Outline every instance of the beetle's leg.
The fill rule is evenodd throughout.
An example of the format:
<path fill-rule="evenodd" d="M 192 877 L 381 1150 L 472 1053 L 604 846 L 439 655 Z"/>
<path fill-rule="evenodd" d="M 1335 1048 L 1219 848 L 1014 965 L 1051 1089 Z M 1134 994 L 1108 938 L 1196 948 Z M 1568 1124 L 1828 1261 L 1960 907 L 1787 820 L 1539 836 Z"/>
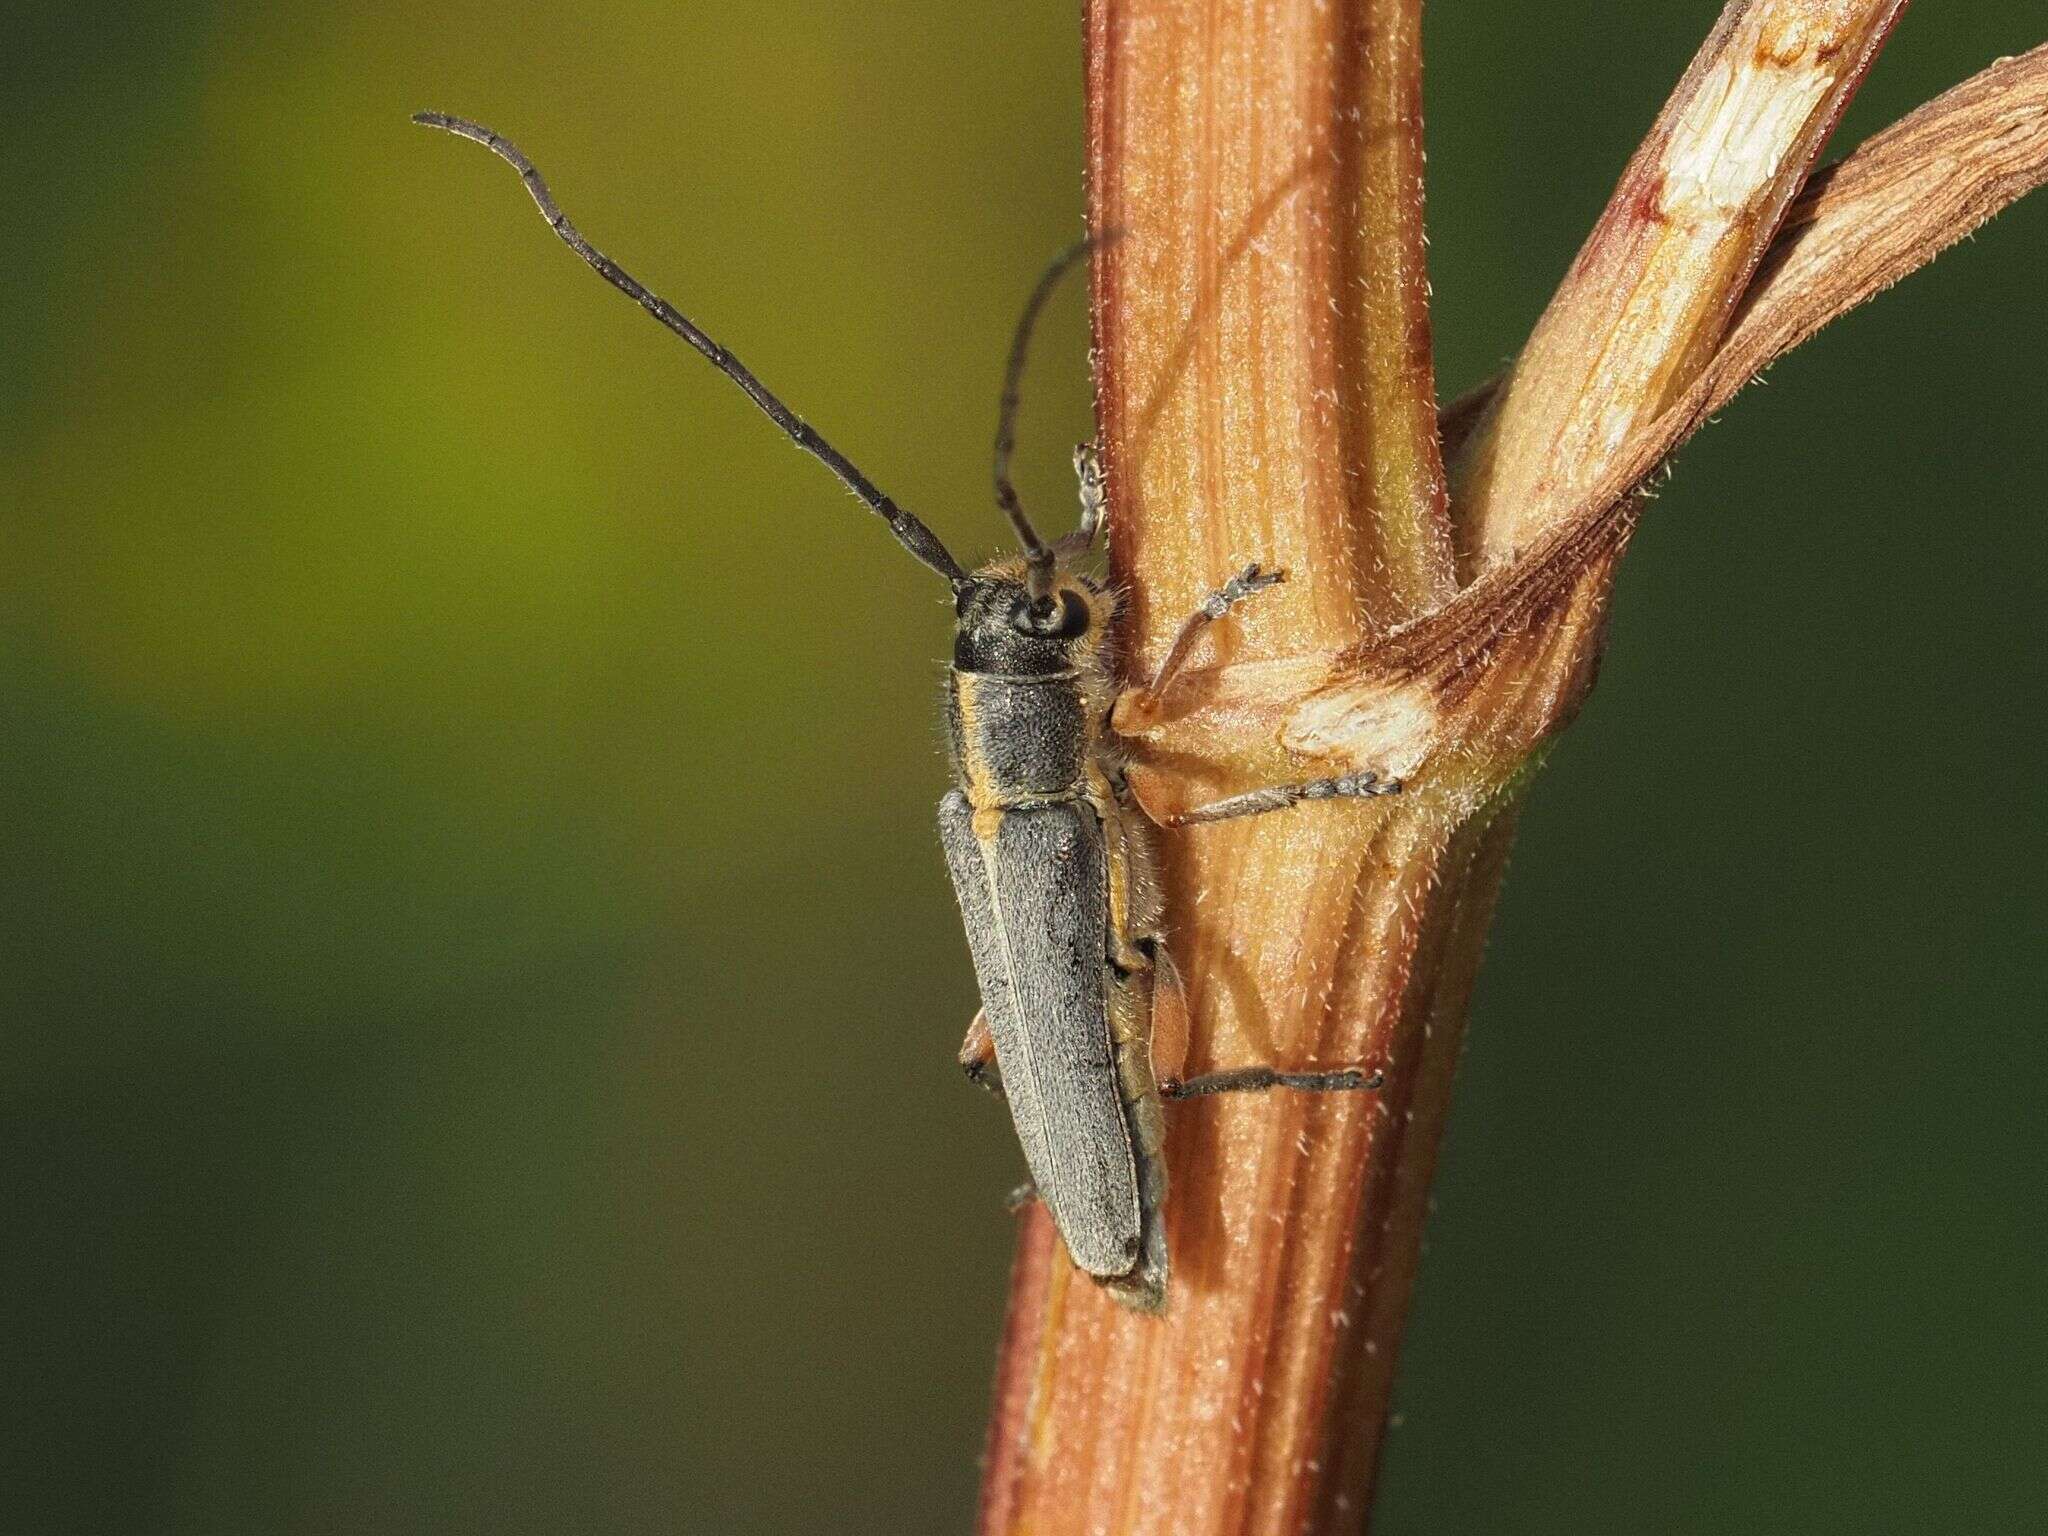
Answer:
<path fill-rule="evenodd" d="M 1119 1098 L 1124 1105 L 1136 1150 L 1144 1157 L 1155 1156 L 1163 1144 L 1165 1130 L 1157 1083 L 1152 1072 L 1148 1033 L 1149 978 L 1136 976 L 1110 977 L 1106 1001 Z"/>
<path fill-rule="evenodd" d="M 1151 968 L 1152 958 L 1139 929 L 1150 921 L 1136 910 L 1140 902 L 1138 861 L 1145 854 L 1142 848 L 1133 849 L 1126 808 L 1099 763 L 1090 762 L 1087 774 L 1088 798 L 1102 826 L 1105 844 L 1108 908 L 1107 916 L 1108 960 L 1126 975 Z"/>
<path fill-rule="evenodd" d="M 959 1063 L 971 1082 L 1001 1097 L 1005 1096 L 996 1062 L 994 1042 L 984 1011 L 978 1010 L 966 1033 L 958 1057 Z"/>
<path fill-rule="evenodd" d="M 1105 475 L 1098 446 L 1092 442 L 1076 444 L 1073 454 L 1081 510 L 1079 522 L 1074 530 L 1057 541 L 1055 548 L 1062 555 L 1073 557 L 1085 554 L 1092 548 L 1104 522 L 1106 511 Z"/>
<path fill-rule="evenodd" d="M 1163 1213 L 1169 1180 L 1163 1156 L 1166 1127 L 1161 1094 L 1153 1070 L 1152 1033 L 1157 1023 L 1161 955 L 1155 953 L 1153 966 L 1143 974 L 1119 974 L 1112 968 L 1108 977 L 1107 1002 L 1119 1093 L 1130 1134 L 1138 1178 L 1141 1221 L 1140 1250 L 1128 1274 L 1105 1281 L 1115 1299 L 1142 1312 L 1157 1313 L 1164 1303 L 1169 1263 Z"/>
<path fill-rule="evenodd" d="M 1349 774 L 1284 785 L 1269 786 L 1175 812 L 1165 812 L 1156 818 L 1163 827 L 1179 827 L 1230 820 L 1284 810 L 1304 802 L 1343 798 L 1367 798 L 1401 793 L 1403 786 L 1401 780 L 1384 778 L 1370 769 Z"/>
<path fill-rule="evenodd" d="M 1104 829 L 1106 856 L 1106 1004 L 1120 1092 L 1138 1151 L 1147 1160 L 1155 1159 L 1164 1139 L 1164 1123 L 1154 1070 L 1152 1049 L 1157 995 L 1157 944 L 1141 934 L 1136 907 L 1138 872 L 1125 810 L 1115 799 L 1105 778 L 1096 767 L 1091 774 L 1091 793 Z"/>
<path fill-rule="evenodd" d="M 1155 943 L 1152 1000 L 1151 1056 L 1159 1097 L 1170 1101 L 1229 1092 L 1284 1088 L 1302 1091 L 1350 1091 L 1378 1089 L 1383 1083 L 1382 1072 L 1348 1069 L 1317 1072 L 1284 1072 L 1269 1066 L 1242 1067 L 1181 1079 L 1188 1043 L 1189 1018 L 1187 996 L 1179 971 L 1164 947 Z"/>
<path fill-rule="evenodd" d="M 1238 1091 L 1258 1091 L 1279 1088 L 1301 1091 L 1372 1091 L 1384 1085 L 1384 1074 L 1378 1070 L 1348 1069 L 1319 1072 L 1284 1072 L 1269 1066 L 1250 1066 L 1220 1071 L 1180 1081 L 1163 1081 L 1160 1086 L 1161 1097 L 1174 1100 Z"/>
<path fill-rule="evenodd" d="M 1198 608 L 1185 619 L 1150 681 L 1138 691 L 1133 707 L 1141 713 L 1155 709 L 1193 651 L 1196 642 L 1208 626 L 1257 593 L 1284 582 L 1285 571 L 1264 571 L 1252 563 L 1209 594 Z"/>
<path fill-rule="evenodd" d="M 1177 1081 L 1185 1066 L 1189 1037 L 1189 1006 L 1185 986 L 1177 967 L 1165 947 L 1155 941 L 1152 947 L 1154 965 L 1150 1038 L 1151 1062 L 1156 1081 L 1165 1084 Z"/>
<path fill-rule="evenodd" d="M 1168 1035 L 1185 1039 L 1185 999 L 1176 973 L 1162 981 L 1172 965 L 1155 936 L 1158 914 L 1148 841 L 1101 760 L 1090 762 L 1087 793 L 1104 830 L 1106 861 L 1106 1001 L 1119 1097 L 1123 1105 L 1137 1167 L 1141 1216 L 1141 1249 L 1131 1271 L 1104 1283 L 1118 1302 L 1154 1315 L 1163 1309 L 1169 1266 L 1163 1213 L 1169 1179 L 1163 1157 L 1165 1121 L 1155 1068 L 1155 1043 L 1165 1007 Z"/>

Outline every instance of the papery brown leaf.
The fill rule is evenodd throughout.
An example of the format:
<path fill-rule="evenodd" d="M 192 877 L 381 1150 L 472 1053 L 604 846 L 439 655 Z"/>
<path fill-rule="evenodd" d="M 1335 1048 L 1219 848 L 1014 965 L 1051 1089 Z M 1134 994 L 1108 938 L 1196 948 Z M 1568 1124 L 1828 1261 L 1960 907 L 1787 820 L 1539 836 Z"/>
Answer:
<path fill-rule="evenodd" d="M 1709 358 L 1786 206 L 1903 7 L 1904 0 L 1732 0 L 1658 117 L 1459 461 L 1452 468 L 1461 563 L 1471 573 L 1512 557 L 1566 516 Z"/>
<path fill-rule="evenodd" d="M 1416 760 L 1402 757 L 1401 719 L 1425 721 L 1429 749 L 1451 741 L 1501 760 L 1530 748 L 1570 717 L 1567 697 L 1542 710 L 1486 708 L 1483 719 L 1470 707 L 1504 640 L 1526 632 L 1585 580 L 1588 568 L 1611 561 L 1638 515 L 1637 489 L 1704 421 L 1776 358 L 1939 254 L 2048 177 L 2048 44 L 1994 65 L 1874 136 L 1841 162 L 1815 175 L 1794 203 L 1717 350 L 1677 400 L 1639 432 L 1572 511 L 1517 561 L 1489 572 L 1444 610 L 1330 662 L 1329 678 L 1287 717 L 1283 737 L 1298 750 L 1334 756 L 1357 766 L 1411 772 Z M 1447 409 L 1447 436 L 1482 413 L 1488 386 Z"/>
<path fill-rule="evenodd" d="M 1669 420 L 1660 422 L 1644 447 L 1664 457 L 1765 367 L 1827 324 L 1926 264 L 2024 194 L 2048 182 L 2048 44 L 2000 61 L 1872 137 L 1845 160 L 1816 174 L 1799 196 L 1747 294 L 1733 328 Z"/>

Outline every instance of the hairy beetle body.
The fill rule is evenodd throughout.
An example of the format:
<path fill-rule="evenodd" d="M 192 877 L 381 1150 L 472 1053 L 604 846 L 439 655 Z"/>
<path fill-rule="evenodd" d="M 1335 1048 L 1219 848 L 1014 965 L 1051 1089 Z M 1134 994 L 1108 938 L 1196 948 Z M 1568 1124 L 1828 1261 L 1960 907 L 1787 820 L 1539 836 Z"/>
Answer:
<path fill-rule="evenodd" d="M 1115 691 L 1103 643 L 1115 605 L 1102 589 L 1062 570 L 1054 578 L 1055 633 L 1020 634 L 1016 619 L 1032 610 L 1024 573 L 1014 561 L 978 572 L 956 602 L 960 623 L 946 702 L 955 787 L 939 806 L 940 837 L 964 920 L 991 1046 L 1030 1173 L 1076 1264 L 1142 1310 L 1164 1303 L 1167 1263 L 1160 1213 L 1166 1190 L 1159 1092 L 1150 1054 L 1149 979 L 1153 917 L 1149 848 L 1116 792 L 1106 722 Z"/>

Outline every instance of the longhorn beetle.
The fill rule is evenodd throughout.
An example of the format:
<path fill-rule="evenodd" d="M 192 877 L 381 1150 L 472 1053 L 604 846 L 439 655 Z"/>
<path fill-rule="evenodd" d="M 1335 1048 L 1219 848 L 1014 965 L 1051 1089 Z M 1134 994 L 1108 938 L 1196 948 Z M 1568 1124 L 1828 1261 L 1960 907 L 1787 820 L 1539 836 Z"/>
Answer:
<path fill-rule="evenodd" d="M 1075 568 L 1103 526 L 1106 488 L 1099 459 L 1087 444 L 1075 451 L 1082 514 L 1076 530 L 1050 545 L 1037 535 L 1008 476 L 1021 376 L 1034 321 L 1061 275 L 1091 248 L 1086 239 L 1060 256 L 1039 280 L 1020 319 L 1007 362 L 994 456 L 994 490 L 1022 552 L 968 572 L 921 521 L 900 507 L 695 324 L 588 243 L 558 208 L 538 170 L 516 147 L 486 127 L 426 111 L 413 121 L 480 143 L 513 167 L 554 232 L 602 277 L 693 347 L 885 522 L 902 547 L 949 584 L 957 617 L 946 710 L 954 784 L 939 806 L 940 838 L 963 917 L 983 1005 L 960 1052 L 967 1074 L 1006 1095 L 1031 1176 L 1075 1263 L 1138 1311 L 1162 1310 L 1167 1282 L 1163 1100 L 1249 1089 L 1377 1089 L 1382 1078 L 1357 1069 L 1295 1073 L 1258 1065 L 1183 1079 L 1189 1013 L 1183 983 L 1160 937 L 1161 912 L 1149 839 L 1123 772 L 1108 720 L 1121 682 L 1110 648 L 1116 591 Z M 1250 791 L 1161 818 L 1170 827 L 1264 814 L 1311 800 L 1397 794 L 1399 782 L 1362 772 Z M 1185 622 L 1139 697 L 1156 701 L 1170 688 L 1203 629 L 1284 576 L 1252 564 L 1222 584 Z"/>

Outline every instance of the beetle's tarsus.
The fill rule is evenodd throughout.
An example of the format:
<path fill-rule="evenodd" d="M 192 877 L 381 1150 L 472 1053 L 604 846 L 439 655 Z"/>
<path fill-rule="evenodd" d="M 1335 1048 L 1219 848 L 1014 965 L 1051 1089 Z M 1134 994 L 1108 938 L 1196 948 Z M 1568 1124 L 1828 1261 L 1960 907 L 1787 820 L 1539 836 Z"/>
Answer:
<path fill-rule="evenodd" d="M 1170 828 L 1217 822 L 1266 814 L 1316 800 L 1369 798 L 1400 794 L 1404 788 L 1402 780 L 1383 777 L 1374 770 L 1363 770 L 1350 774 L 1258 789 L 1170 814 L 1160 823 Z"/>
<path fill-rule="evenodd" d="M 1055 549 L 1064 556 L 1077 557 L 1091 550 L 1107 518 L 1106 478 L 1098 445 L 1092 441 L 1076 444 L 1073 453 L 1073 462 L 1078 484 L 1080 518 L 1076 528 L 1057 542 Z"/>

